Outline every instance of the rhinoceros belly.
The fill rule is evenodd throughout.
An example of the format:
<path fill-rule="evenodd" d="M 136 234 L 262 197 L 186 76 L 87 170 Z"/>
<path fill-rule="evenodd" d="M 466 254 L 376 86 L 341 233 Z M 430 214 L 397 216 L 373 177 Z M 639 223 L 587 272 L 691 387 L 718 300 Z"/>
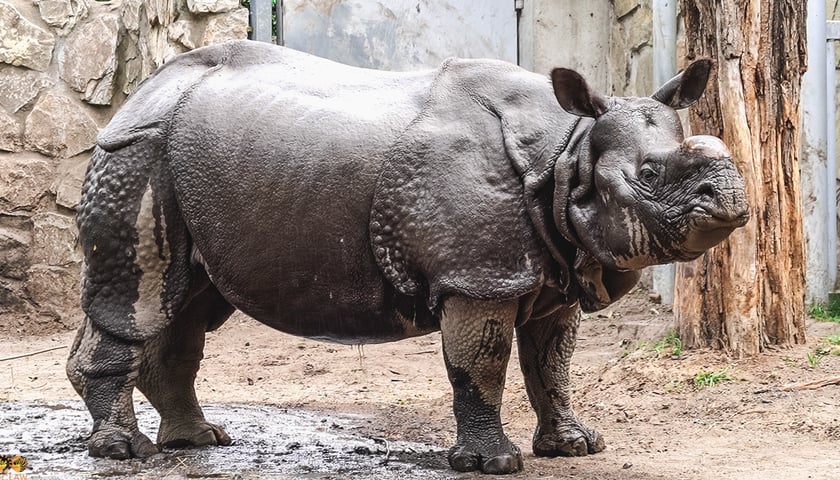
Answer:
<path fill-rule="evenodd" d="M 386 150 L 419 110 L 428 79 L 417 74 L 402 80 L 391 75 L 370 78 L 358 68 L 334 71 L 341 82 L 333 84 L 323 78 L 331 73 L 311 74 L 297 68 L 273 65 L 242 70 L 222 69 L 201 81 L 180 103 L 170 131 L 169 158 L 182 212 L 213 283 L 234 306 L 264 323 L 288 333 L 348 343 L 385 341 L 423 333 L 435 328 L 435 321 L 421 301 L 399 295 L 382 277 L 371 251 L 368 229 L 371 202 Z"/>

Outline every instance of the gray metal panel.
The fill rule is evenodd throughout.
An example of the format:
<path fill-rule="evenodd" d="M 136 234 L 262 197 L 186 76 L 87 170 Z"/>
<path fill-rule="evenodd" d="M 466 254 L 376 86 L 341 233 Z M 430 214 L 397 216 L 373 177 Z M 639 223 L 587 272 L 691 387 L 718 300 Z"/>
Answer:
<path fill-rule="evenodd" d="M 356 66 L 392 70 L 407 70 L 437 66 L 446 58 L 454 56 L 465 58 L 497 58 L 515 63 L 517 46 L 516 15 L 513 0 L 393 0 L 383 1 L 361 0 L 284 0 L 283 35 L 286 46 Z"/>
<path fill-rule="evenodd" d="M 258 41 L 273 43 L 272 28 L 272 0 L 251 0 L 250 19 L 252 30 L 252 39 Z"/>

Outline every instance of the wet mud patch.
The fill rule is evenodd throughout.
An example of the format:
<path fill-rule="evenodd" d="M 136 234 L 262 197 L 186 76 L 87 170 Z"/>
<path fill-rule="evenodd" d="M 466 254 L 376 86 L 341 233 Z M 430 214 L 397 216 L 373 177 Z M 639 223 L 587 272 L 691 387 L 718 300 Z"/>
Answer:
<path fill-rule="evenodd" d="M 176 449 L 166 449 L 163 453 L 144 460 L 115 461 L 88 457 L 86 444 L 91 422 L 82 402 L 33 403 L 29 402 L 0 402 L 0 453 L 19 453 L 29 459 L 29 475 L 36 479 L 137 478 L 250 479 L 254 478 L 371 479 L 400 479 L 409 478 L 442 479 L 452 477 L 441 446 L 366 436 L 362 431 L 369 430 L 369 418 L 358 415 L 323 415 L 271 406 L 231 404 L 210 404 L 203 407 L 209 421 L 221 421 L 233 440 L 232 446 Z M 145 402 L 135 406 L 140 430 L 153 439 L 160 419 L 149 404 Z"/>

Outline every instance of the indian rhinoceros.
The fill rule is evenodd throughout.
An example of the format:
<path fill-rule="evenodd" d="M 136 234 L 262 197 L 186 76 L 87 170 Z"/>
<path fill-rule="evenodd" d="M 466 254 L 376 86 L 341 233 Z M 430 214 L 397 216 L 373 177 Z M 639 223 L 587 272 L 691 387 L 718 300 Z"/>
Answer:
<path fill-rule="evenodd" d="M 350 67 L 281 47 L 240 40 L 179 55 L 145 81 L 99 135 L 84 184 L 77 222 L 85 261 L 81 301 L 86 317 L 73 345 L 66 371 L 94 420 L 88 454 L 119 459 L 150 456 L 160 449 L 138 430 L 131 395 L 136 386 L 161 415 L 157 445 L 227 445 L 231 440 L 222 428 L 205 420 L 193 389 L 207 331 L 218 328 L 236 308 L 267 325 L 290 334 L 348 344 L 387 342 L 441 330 L 445 365 L 453 388 L 458 440 L 447 456 L 452 469 L 512 473 L 522 468 L 521 452 L 504 434 L 499 411 L 515 331 L 528 395 L 539 419 L 532 445 L 537 456 L 584 455 L 604 450 L 603 438 L 576 418 L 571 406 L 569 368 L 581 312 L 603 308 L 629 291 L 647 265 L 693 259 L 749 220 L 743 182 L 721 140 L 706 135 L 684 138 L 676 110 L 692 104 L 703 93 L 713 62 L 698 59 L 649 98 L 601 96 L 573 70 L 558 68 L 548 78 L 498 60 L 449 59 L 435 70 L 395 73 Z"/>

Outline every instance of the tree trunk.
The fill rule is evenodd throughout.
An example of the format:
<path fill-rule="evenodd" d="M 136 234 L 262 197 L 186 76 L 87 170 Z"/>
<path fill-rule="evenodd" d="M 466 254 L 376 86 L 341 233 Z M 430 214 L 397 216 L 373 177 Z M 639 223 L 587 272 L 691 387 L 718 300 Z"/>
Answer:
<path fill-rule="evenodd" d="M 804 343 L 805 296 L 805 261 L 798 162 L 800 114 L 799 106 L 801 77 L 806 68 L 805 0 L 681 0 L 686 26 L 686 50 L 688 59 L 706 56 L 717 61 L 716 75 L 711 78 L 704 98 L 689 110 L 692 132 L 718 135 L 731 150 L 736 163 L 745 180 L 752 218 L 746 226 L 735 231 L 728 240 L 693 262 L 678 265 L 674 307 L 678 334 L 686 346 L 722 348 L 739 357 L 761 352 L 768 346 Z"/>

